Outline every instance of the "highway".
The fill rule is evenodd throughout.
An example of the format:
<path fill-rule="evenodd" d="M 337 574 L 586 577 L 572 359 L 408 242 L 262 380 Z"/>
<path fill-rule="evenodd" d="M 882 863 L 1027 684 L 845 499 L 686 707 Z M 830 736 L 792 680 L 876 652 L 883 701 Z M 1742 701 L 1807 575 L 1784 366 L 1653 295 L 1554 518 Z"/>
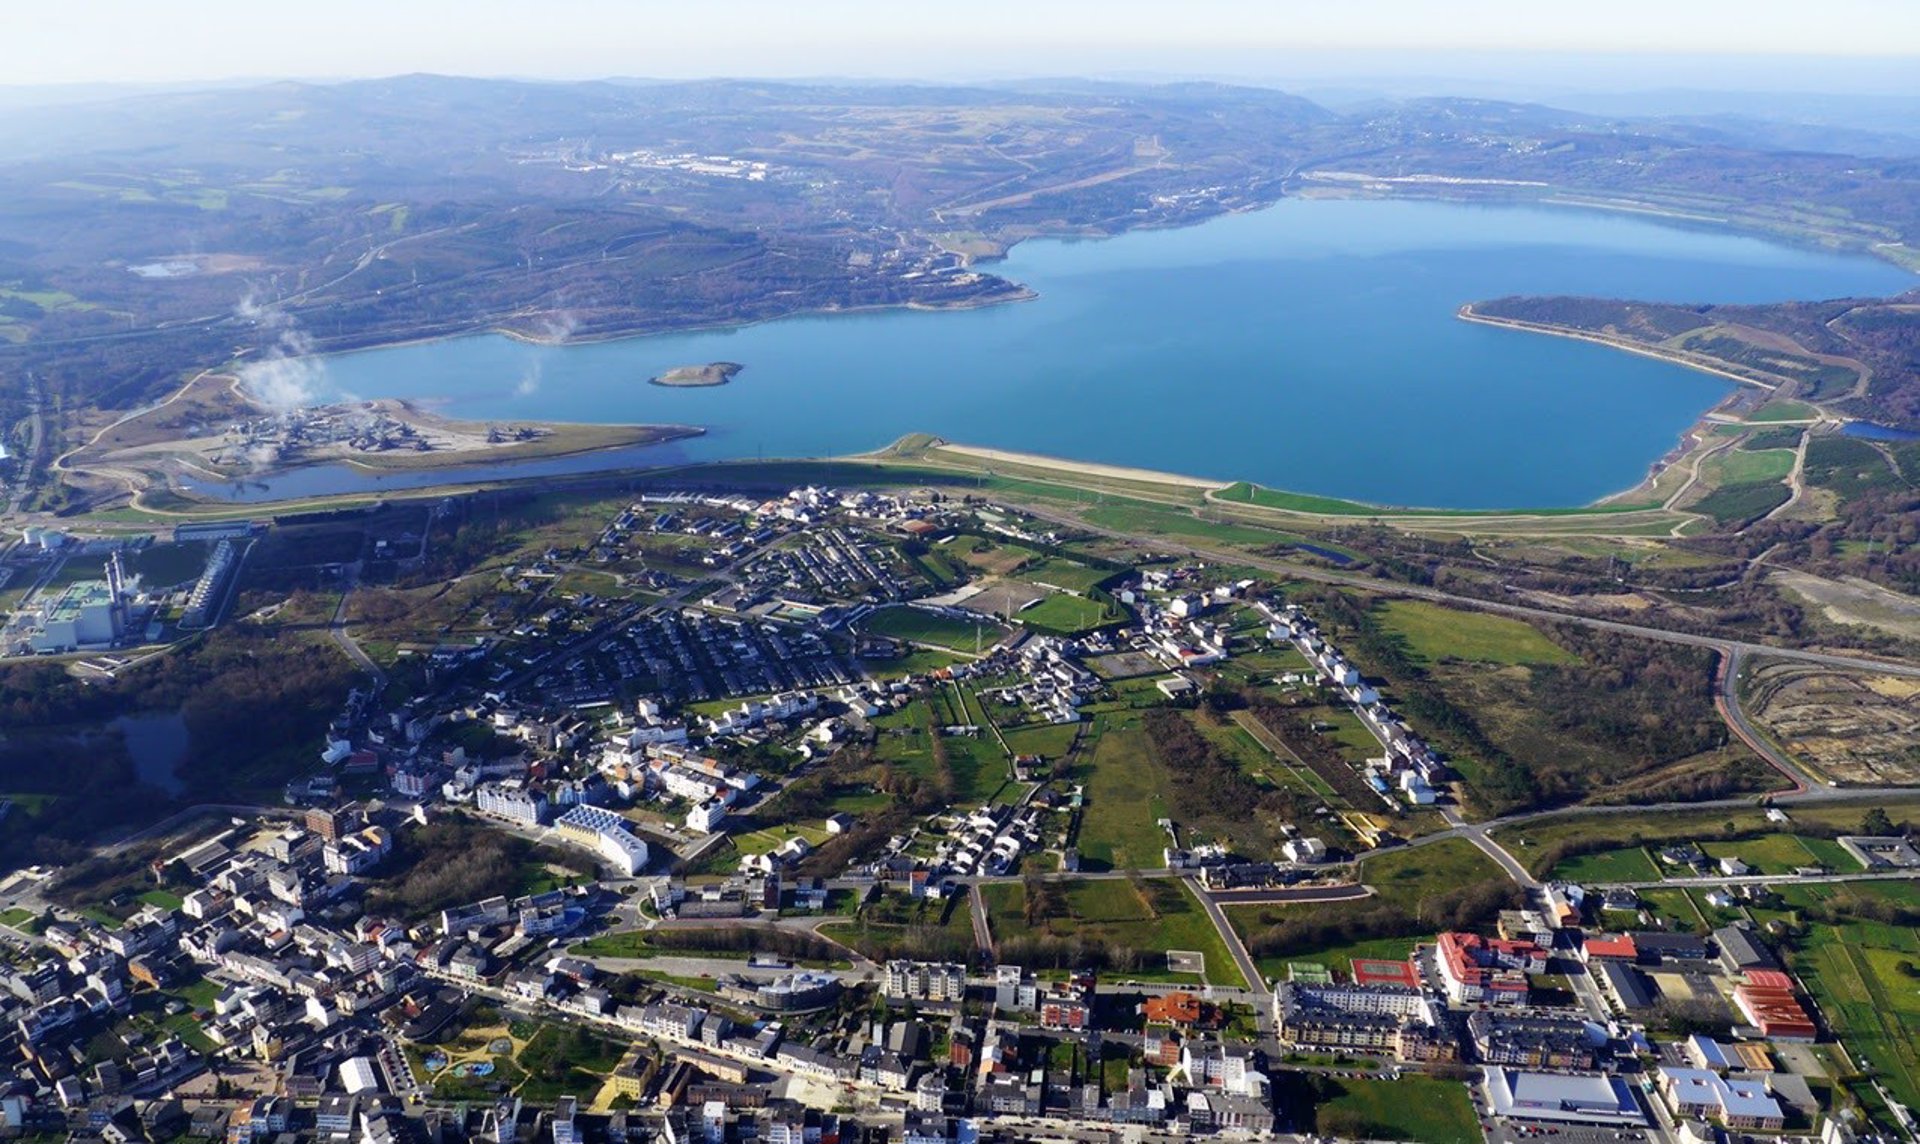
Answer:
<path fill-rule="evenodd" d="M 1365 590 L 1380 595 L 1399 596 L 1535 620 L 1569 623 L 1626 635 L 1742 655 L 1751 654 L 1848 669 L 1867 669 L 1910 678 L 1920 678 L 1920 664 L 1865 655 L 1810 651 L 1616 621 L 1535 606 L 1495 601 L 1261 556 L 1238 550 L 1209 548 L 1155 534 L 1135 534 L 1091 524 L 1070 513 L 1023 504 L 1020 508 L 1039 519 L 1157 550 L 1184 554 L 1209 561 L 1252 567 L 1297 579 Z"/>

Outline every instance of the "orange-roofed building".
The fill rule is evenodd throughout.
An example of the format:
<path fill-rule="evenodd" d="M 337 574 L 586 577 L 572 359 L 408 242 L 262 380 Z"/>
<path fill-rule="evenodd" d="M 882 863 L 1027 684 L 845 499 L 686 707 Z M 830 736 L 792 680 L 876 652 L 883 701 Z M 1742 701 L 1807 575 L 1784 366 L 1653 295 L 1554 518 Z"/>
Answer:
<path fill-rule="evenodd" d="M 1734 989 L 1734 1001 L 1741 1014 L 1769 1040 L 1808 1042 L 1817 1040 L 1817 1026 L 1796 995 L 1788 975 L 1775 971 L 1761 971 L 1749 974 L 1749 982 Z M 1756 976 L 1764 977 L 1759 984 L 1751 980 Z"/>
<path fill-rule="evenodd" d="M 1173 992 L 1162 995 L 1147 997 L 1143 1013 L 1148 1024 L 1166 1024 L 1189 1028 L 1198 1026 L 1211 1027 L 1219 1022 L 1218 1008 L 1188 992 Z"/>
<path fill-rule="evenodd" d="M 1525 1005 L 1529 996 L 1528 973 L 1544 972 L 1547 962 L 1547 952 L 1530 941 L 1511 941 L 1484 938 L 1478 935 L 1451 932 L 1439 934 L 1437 961 L 1449 998 L 1456 1003 L 1485 1003 L 1499 1005 Z"/>
<path fill-rule="evenodd" d="M 1638 961 L 1638 950 L 1631 935 L 1590 935 L 1584 939 L 1581 949 L 1582 961 L 1611 960 L 1632 963 Z"/>

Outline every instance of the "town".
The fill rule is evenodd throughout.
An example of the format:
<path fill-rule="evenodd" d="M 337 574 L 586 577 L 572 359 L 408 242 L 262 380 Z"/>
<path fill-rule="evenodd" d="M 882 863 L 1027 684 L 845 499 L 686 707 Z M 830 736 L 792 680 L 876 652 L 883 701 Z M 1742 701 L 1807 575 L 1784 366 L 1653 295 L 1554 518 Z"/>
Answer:
<path fill-rule="evenodd" d="M 1389 679 L 1364 674 L 1312 594 L 1173 552 L 1137 552 L 979 497 L 802 486 L 780 495 L 659 486 L 620 501 L 579 538 L 500 567 L 469 601 L 488 629 L 474 638 L 390 642 L 271 806 L 206 808 L 79 861 L 31 866 L 0 883 L 1 1007 L 17 1057 L 0 1092 L 0 1128 L 34 1138 L 380 1141 L 792 1141 L 1157 1140 L 1199 1136 L 1705 1142 L 1762 1134 L 1835 1143 L 1913 1131 L 1902 1094 L 1833 1033 L 1818 980 L 1795 973 L 1811 928 L 1905 918 L 1920 856 L 1887 815 L 1849 804 L 1759 806 L 1764 831 L 1700 824 L 1693 837 L 1638 841 L 1600 827 L 1541 877 L 1523 861 L 1557 825 L 1549 814 L 1470 819 L 1460 770 Z M 15 615 L 9 646 L 74 654 L 79 668 L 108 675 L 168 634 L 253 622 L 228 606 L 250 561 L 283 561 L 288 535 L 318 551 L 312 574 L 353 594 L 346 566 L 422 560 L 442 505 L 347 552 L 310 520 L 179 526 L 168 542 L 27 536 L 14 564 L 60 594 Z M 1390 910 L 1411 923 L 1299 937 L 1289 918 Z"/>

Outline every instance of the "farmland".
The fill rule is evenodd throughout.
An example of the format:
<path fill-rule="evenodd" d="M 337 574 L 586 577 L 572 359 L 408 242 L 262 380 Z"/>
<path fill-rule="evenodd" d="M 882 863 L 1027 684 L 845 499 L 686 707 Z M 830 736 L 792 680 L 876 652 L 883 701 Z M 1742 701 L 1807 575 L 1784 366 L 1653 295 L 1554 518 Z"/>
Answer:
<path fill-rule="evenodd" d="M 1813 995 L 1833 1029 L 1851 1049 L 1857 1066 L 1875 1073 L 1895 1099 L 1910 1106 L 1920 1102 L 1920 1046 L 1911 1033 L 1920 1016 L 1920 995 L 1912 977 L 1900 967 L 1920 959 L 1920 933 L 1911 927 L 1869 920 L 1850 903 L 1879 897 L 1879 890 L 1839 890 L 1829 887 L 1791 887 L 1788 902 L 1837 910 L 1836 924 L 1813 924 L 1789 952 L 1790 965 Z"/>
<path fill-rule="evenodd" d="M 1182 881 L 1174 878 L 1070 880 L 1061 891 L 1049 886 L 1049 902 L 1034 904 L 1031 922 L 1027 886 L 1005 883 L 983 887 L 995 940 L 1014 950 L 1024 941 L 1038 936 L 1072 942 L 1101 943 L 1145 953 L 1139 962 L 1116 972 L 1146 980 L 1197 982 L 1193 975 L 1167 972 L 1163 955 L 1166 950 L 1198 951 L 1205 956 L 1205 981 L 1239 988 L 1246 984 L 1206 914 Z"/>
<path fill-rule="evenodd" d="M 1095 729 L 1095 746 L 1090 758 L 1075 778 L 1085 786 L 1085 805 L 1077 842 L 1084 868 L 1091 870 L 1160 868 L 1164 863 L 1162 851 L 1168 842 L 1166 833 L 1154 823 L 1166 815 L 1165 790 L 1168 777 L 1137 720 L 1105 715 Z"/>

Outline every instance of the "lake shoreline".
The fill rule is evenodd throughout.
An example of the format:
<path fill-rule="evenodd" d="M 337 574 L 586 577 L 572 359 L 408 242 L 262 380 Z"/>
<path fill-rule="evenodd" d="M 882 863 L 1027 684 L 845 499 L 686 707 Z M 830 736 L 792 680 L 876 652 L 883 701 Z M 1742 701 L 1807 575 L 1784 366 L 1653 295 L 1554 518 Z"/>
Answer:
<path fill-rule="evenodd" d="M 1511 292 L 1622 292 L 1663 283 L 1688 295 L 1778 295 L 1832 279 L 1851 291 L 1886 286 L 1865 260 L 1751 250 L 1734 238 L 1671 237 L 1671 228 L 1570 220 L 1598 211 L 1466 210 L 1439 203 L 1358 202 L 1235 211 L 1204 226 L 1155 227 L 1160 236 L 1023 243 L 999 273 L 1052 300 L 1045 308 L 1000 307 L 979 296 L 951 309 L 995 308 L 993 315 L 934 320 L 896 314 L 849 323 L 763 320 L 752 333 L 617 337 L 621 347 L 530 353 L 509 336 L 425 339 L 451 346 L 332 358 L 332 387 L 344 392 L 414 397 L 459 416 L 494 421 L 511 440 L 513 422 L 537 411 L 580 422 L 677 422 L 709 427 L 706 438 L 677 448 L 520 469 L 509 453 L 450 474 L 386 480 L 388 487 L 761 457 L 850 457 L 921 428 L 984 450 L 962 464 L 1045 455 L 1087 467 L 1074 483 L 1126 482 L 1136 475 L 1207 474 L 1190 487 L 1220 489 L 1234 473 L 1268 490 L 1311 490 L 1280 501 L 1349 500 L 1400 513 L 1421 505 L 1452 512 L 1618 505 L 1615 491 L 1633 482 L 1741 378 L 1671 374 L 1667 355 L 1638 354 L 1642 361 L 1473 334 L 1448 320 L 1489 318 L 1464 300 Z M 647 389 L 632 382 L 727 360 L 770 371 L 750 395 L 692 385 Z M 250 499 L 352 491 L 359 471 L 417 467 L 366 456 L 371 463 L 227 492 Z M 1608 252 L 1595 271 L 1569 268 L 1557 252 L 1561 243 Z M 1187 345 L 1208 322 L 1221 323 L 1221 337 Z M 1652 268 L 1665 256 L 1679 259 L 1680 275 Z M 1267 329 L 1260 317 L 1303 315 Z M 1325 333 L 1365 330 L 1361 343 Z M 1573 454 L 1548 441 L 1577 439 Z M 538 397 L 524 379 L 541 375 Z"/>
<path fill-rule="evenodd" d="M 1493 327 L 1510 329 L 1596 344 L 1722 377 L 1740 384 L 1773 393 L 1778 387 L 1706 362 L 1694 356 L 1622 337 L 1616 337 L 1576 328 L 1482 314 L 1475 310 L 1475 303 L 1469 302 L 1460 306 L 1455 316 L 1464 321 Z"/>

